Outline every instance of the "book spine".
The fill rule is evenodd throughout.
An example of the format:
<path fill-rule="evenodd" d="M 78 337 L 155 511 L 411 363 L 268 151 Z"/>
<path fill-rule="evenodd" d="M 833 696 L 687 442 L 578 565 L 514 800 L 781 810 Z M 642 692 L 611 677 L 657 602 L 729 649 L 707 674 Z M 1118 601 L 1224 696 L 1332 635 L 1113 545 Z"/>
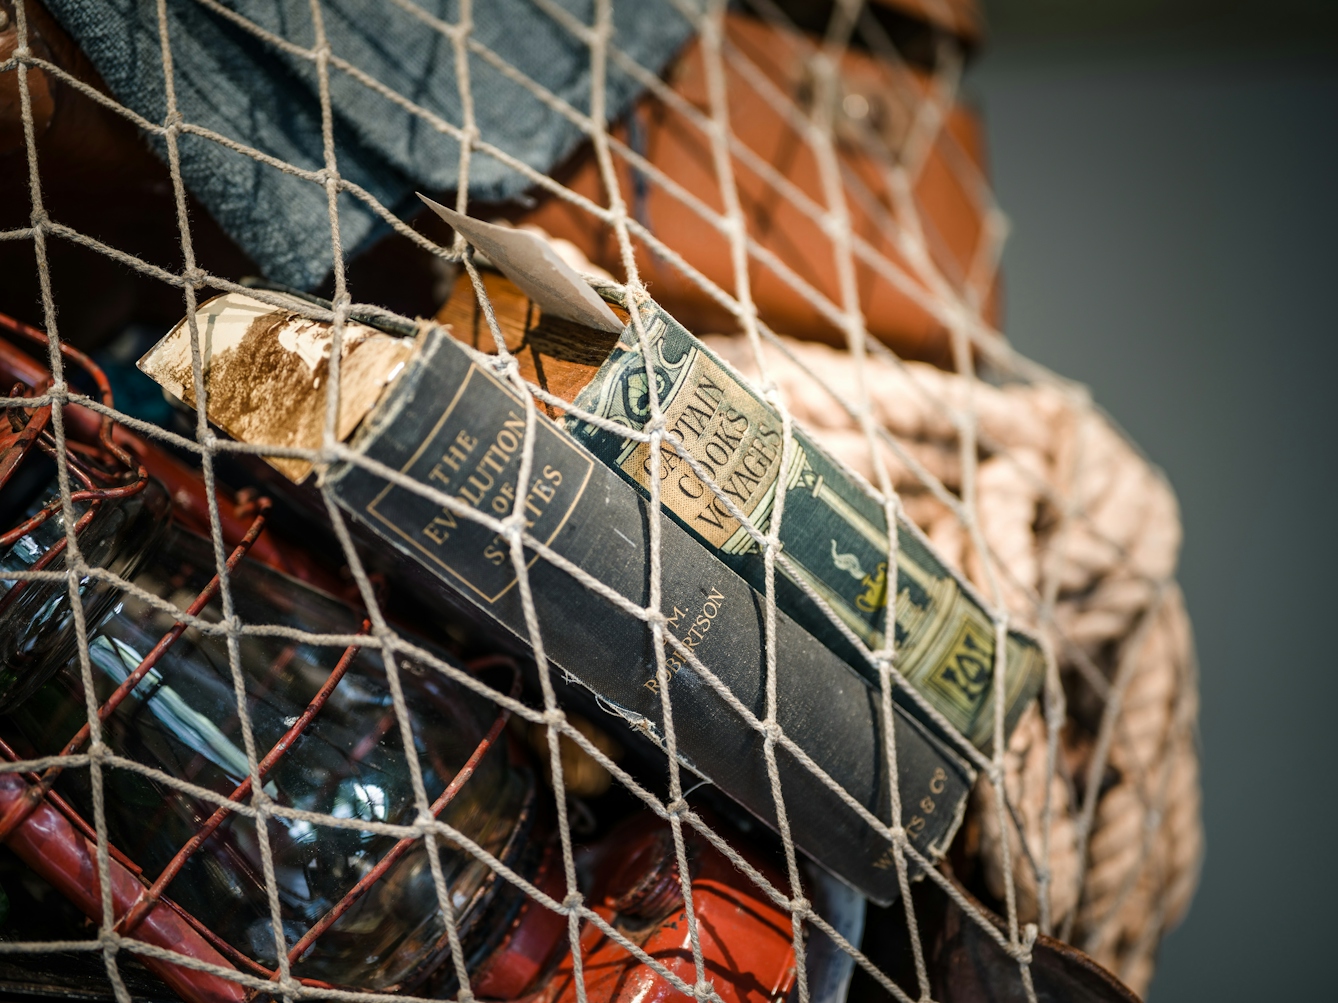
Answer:
<path fill-rule="evenodd" d="M 517 484 L 525 429 L 524 403 L 440 329 L 432 329 L 402 375 L 365 422 L 351 445 L 360 453 L 493 518 L 509 515 L 519 496 L 531 536 L 640 607 L 649 603 L 651 514 L 646 498 L 553 423 L 539 415 L 529 482 Z M 673 521 L 663 519 L 661 542 L 662 605 L 671 631 L 748 711 L 746 716 L 666 644 L 676 738 L 682 762 L 770 825 L 776 819 L 761 732 L 749 718 L 763 719 L 766 705 L 765 603 L 755 590 Z M 783 613 L 776 614 L 778 724 L 827 776 L 878 819 L 890 822 L 890 798 L 879 696 L 863 677 Z M 461 600 L 526 644 L 528 636 L 514 567 L 506 542 L 485 526 L 354 462 L 331 469 L 328 482 L 346 510 L 434 575 L 450 599 Z M 528 573 L 546 654 L 557 669 L 596 695 L 604 705 L 658 741 L 664 732 L 652 631 L 643 620 L 581 584 L 559 566 L 532 553 Z M 776 755 L 792 834 L 799 847 L 876 902 L 890 903 L 899 893 L 890 845 L 871 824 L 780 744 Z M 903 823 L 916 848 L 932 860 L 945 851 L 960 821 L 975 773 L 962 758 L 897 706 L 894 729 Z"/>
<path fill-rule="evenodd" d="M 877 674 L 867 659 L 801 585 L 822 598 L 834 616 L 872 651 L 883 645 L 888 605 L 888 534 L 884 509 L 804 432 L 795 428 L 791 463 L 782 471 L 782 421 L 779 415 L 721 360 L 652 301 L 643 312 L 664 422 L 722 491 L 763 536 L 767 533 L 780 482 L 787 490 L 779 538 L 789 567 L 776 577 L 778 606 L 877 685 Z M 896 664 L 901 673 L 967 740 L 986 752 L 993 746 L 995 626 L 966 584 L 941 562 L 915 527 L 899 521 L 895 613 Z M 754 538 L 671 444 L 661 446 L 660 497 L 675 519 L 756 589 L 765 588 L 765 563 Z M 650 419 L 645 363 L 631 326 L 574 402 L 579 408 L 639 431 Z M 564 424 L 578 441 L 645 494 L 650 487 L 649 446 L 571 416 Z M 1015 629 L 1007 634 L 1005 720 L 1007 734 L 1041 687 L 1045 662 L 1038 642 Z"/>

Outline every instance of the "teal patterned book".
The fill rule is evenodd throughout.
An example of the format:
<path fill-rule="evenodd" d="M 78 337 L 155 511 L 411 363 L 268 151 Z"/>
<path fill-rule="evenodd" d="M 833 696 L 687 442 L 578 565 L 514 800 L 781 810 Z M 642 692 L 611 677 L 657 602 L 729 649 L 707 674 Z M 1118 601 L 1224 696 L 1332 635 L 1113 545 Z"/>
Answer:
<path fill-rule="evenodd" d="M 782 573 L 779 561 L 776 585 L 779 607 L 876 684 L 878 678 L 869 661 L 802 587 L 820 595 L 833 614 L 871 650 L 883 645 L 888 605 L 888 537 L 884 509 L 802 430 L 796 427 L 789 466 L 782 470 L 782 418 L 730 367 L 649 299 L 642 311 L 665 425 L 762 535 L 768 533 L 779 483 L 787 487 L 779 540 L 792 570 Z M 995 627 L 972 589 L 942 562 L 916 527 L 902 521 L 898 527 L 895 621 L 896 664 L 899 670 L 959 732 L 984 751 L 993 746 Z M 678 522 L 760 592 L 765 588 L 764 560 L 753 537 L 672 446 L 661 447 L 660 498 Z M 633 430 L 643 430 L 650 417 L 646 369 L 634 329 L 628 324 L 615 348 L 574 402 L 580 408 Z M 650 481 L 649 446 L 568 415 L 564 424 L 577 440 L 647 495 Z M 1006 734 L 1043 683 L 1044 657 L 1035 638 L 1014 629 L 1006 635 Z"/>

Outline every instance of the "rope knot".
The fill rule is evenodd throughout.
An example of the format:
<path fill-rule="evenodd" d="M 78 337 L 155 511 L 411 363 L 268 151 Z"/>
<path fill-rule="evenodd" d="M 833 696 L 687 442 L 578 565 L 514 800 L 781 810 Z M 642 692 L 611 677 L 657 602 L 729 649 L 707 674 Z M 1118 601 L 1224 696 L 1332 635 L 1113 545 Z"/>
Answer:
<path fill-rule="evenodd" d="M 688 812 L 690 809 L 688 804 L 684 798 L 680 797 L 666 804 L 666 811 L 670 818 L 675 819 L 679 818 Z"/>
<path fill-rule="evenodd" d="M 1024 928 L 1022 942 L 1017 954 L 1017 959 L 1021 964 L 1030 965 L 1032 961 L 1032 951 L 1038 936 L 1038 926 L 1034 923 L 1027 923 Z"/>
<path fill-rule="evenodd" d="M 498 376 L 508 380 L 514 375 L 519 375 L 519 366 L 517 360 L 509 352 L 504 356 L 499 355 L 493 363 L 494 369 Z"/>

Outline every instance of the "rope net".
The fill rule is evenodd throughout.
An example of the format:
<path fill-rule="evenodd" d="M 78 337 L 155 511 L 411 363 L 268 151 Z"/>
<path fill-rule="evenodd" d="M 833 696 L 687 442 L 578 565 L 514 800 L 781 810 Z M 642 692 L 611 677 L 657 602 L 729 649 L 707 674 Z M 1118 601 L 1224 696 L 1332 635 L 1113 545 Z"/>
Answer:
<path fill-rule="evenodd" d="M 353 881 L 393 912 L 395 891 L 369 891 L 400 858 L 414 860 L 434 898 L 445 993 L 468 1002 L 480 991 L 468 919 L 471 890 L 493 881 L 554 915 L 571 949 L 564 973 L 574 999 L 586 1003 L 592 930 L 686 996 L 723 1002 L 711 940 L 692 905 L 700 845 L 728 860 L 740 882 L 789 923 L 795 1000 L 827 997 L 809 984 L 816 943 L 854 960 L 857 984 L 901 1000 L 934 998 L 936 946 L 916 889 L 929 884 L 1008 962 L 1006 991 L 1034 1001 L 1037 937 L 1056 937 L 1084 950 L 1141 993 L 1150 982 L 1159 938 L 1188 909 L 1201 852 L 1195 727 L 1197 684 L 1192 639 L 1174 574 L 1180 532 L 1175 499 L 1164 478 L 1076 386 L 1017 354 L 995 327 L 996 271 L 1005 231 L 960 92 L 964 47 L 978 29 L 965 6 L 940 0 L 911 15 L 938 28 L 907 41 L 856 0 L 836 3 L 816 28 L 770 0 L 675 4 L 694 37 L 664 77 L 643 68 L 621 45 L 611 0 L 586 5 L 532 0 L 535 13 L 585 47 L 591 84 L 578 108 L 478 41 L 470 0 L 442 10 L 386 0 L 450 52 L 461 102 L 458 120 L 374 78 L 330 43 L 323 0 L 279 33 L 214 0 L 157 0 L 165 116 L 151 122 L 31 46 L 32 7 L 12 7 L 13 44 L 0 73 L 19 105 L 30 220 L 0 237 L 32 249 L 50 381 L 0 400 L 12 415 L 42 410 L 56 476 L 49 532 L 64 543 L 59 562 L 4 566 L 3 587 L 62 591 L 83 731 L 63 749 L 12 748 L 0 778 L 23 778 L 28 813 L 55 805 L 87 839 L 96 931 L 83 940 L 0 942 L 5 955 L 74 950 L 100 956 L 118 1001 L 127 1003 L 126 957 L 159 960 L 276 998 L 382 999 L 403 978 L 331 964 L 312 978 L 308 951 L 340 919 L 293 913 L 294 868 L 275 843 L 345 839 L 372 846 Z M 851 470 L 893 526 L 902 512 L 980 592 L 1001 641 L 1012 626 L 1036 631 L 1048 658 L 1043 693 L 1008 737 L 999 698 L 989 755 L 946 725 L 979 775 L 947 869 L 923 857 L 902 828 L 890 699 L 901 678 L 894 636 L 862 654 L 879 674 L 892 815 L 866 817 L 891 848 L 902 899 L 888 911 L 912 963 L 895 973 L 875 945 L 845 935 L 814 903 L 814 879 L 790 832 L 777 748 L 794 746 L 776 721 L 774 621 L 785 485 L 766 524 L 738 516 L 765 556 L 768 696 L 764 714 L 741 713 L 738 725 L 763 735 L 779 840 L 765 867 L 737 847 L 737 831 L 689 800 L 698 781 L 679 765 L 669 658 L 681 645 L 667 630 L 659 567 L 661 456 L 689 454 L 649 392 L 651 602 L 604 595 L 650 626 L 663 714 L 661 787 L 624 764 L 602 724 L 566 708 L 530 590 L 533 561 L 552 559 L 527 531 L 520 503 L 496 520 L 525 605 L 533 699 L 493 659 L 461 664 L 402 628 L 322 475 L 332 463 L 367 464 L 338 434 L 341 340 L 352 318 L 419 323 L 357 297 L 340 224 L 351 203 L 371 212 L 448 275 L 465 275 L 491 339 L 478 358 L 527 401 L 521 469 L 532 470 L 536 422 L 560 399 L 523 378 L 474 253 L 462 236 L 438 243 L 341 172 L 337 96 L 356 86 L 459 146 L 454 209 L 471 213 L 470 179 L 485 161 L 520 175 L 542 204 L 528 222 L 588 274 L 604 273 L 624 288 L 632 332 L 646 344 L 645 296 L 652 295 L 747 377 L 783 418 L 786 456 L 801 426 Z M 245 548 L 262 544 L 266 506 L 232 496 L 215 473 L 220 461 L 267 452 L 215 434 L 200 407 L 191 437 L 131 417 L 72 377 L 79 353 L 64 350 L 51 247 L 74 243 L 176 291 L 191 334 L 194 399 L 207 399 L 196 310 L 215 292 L 241 292 L 333 327 L 321 447 L 282 453 L 308 462 L 360 613 L 283 614 L 282 584 L 263 602 L 235 585 Z M 279 296 L 199 266 L 180 152 L 186 141 L 214 144 L 324 192 L 333 265 L 328 308 Z M 148 134 L 168 165 L 181 261 L 168 268 L 73 227 L 46 209 L 41 80 L 55 81 Z M 102 589 L 213 658 L 232 695 L 215 703 L 235 731 L 235 790 L 146 763 L 107 738 L 111 711 L 144 681 L 172 682 L 137 653 L 110 687 L 100 621 L 86 614 L 89 590 Z M 195 4 L 315 77 L 325 163 L 313 171 L 191 122 L 178 111 L 169 6 Z M 195 575 L 156 592 L 124 567 L 107 563 L 83 529 L 115 498 L 92 475 L 71 404 L 190 458 L 201 484 Z M 650 953 L 598 907 L 584 878 L 581 792 L 608 780 L 657 825 L 688 920 L 678 959 Z M 309 811 L 266 778 L 311 721 L 336 712 L 354 679 L 376 690 L 385 714 L 362 725 L 397 756 L 402 806 L 393 818 L 363 789 L 359 811 Z M 546 879 L 448 803 L 458 795 L 481 807 L 522 797 L 484 769 L 487 749 L 521 724 L 549 785 L 538 797 L 556 835 Z M 243 826 L 268 915 L 246 945 L 190 923 L 183 867 L 216 830 Z M 499 73 L 534 107 L 577 126 L 587 143 L 575 169 L 540 171 L 476 123 L 471 79 Z M 204 814 L 174 872 L 137 871 L 109 834 L 124 774 L 146 779 L 162 797 L 185 795 Z M 325 652 L 320 684 L 281 725 L 257 719 L 256 680 L 296 652 Z M 657 156 L 637 135 L 638 110 L 610 125 L 605 82 L 612 69 L 639 83 L 662 132 L 696 157 Z M 174 899 L 181 940 L 211 945 L 211 957 L 134 934 L 156 900 Z M 469 721 L 428 722 L 432 678 L 472 701 Z M 757 147 L 755 125 L 763 115 L 784 124 L 785 150 Z M 436 763 L 433 726 L 468 769 Z M 968 867 L 999 919 L 962 890 Z M 25 824 L 17 808 L 0 820 L 7 840 Z M 219 754 L 199 721 L 199 757 Z M 1001 695 L 1008 667 L 996 658 L 992 684 Z M 601 582 L 574 574 L 572 587 L 600 591 Z M 895 532 L 886 565 L 897 568 Z"/>

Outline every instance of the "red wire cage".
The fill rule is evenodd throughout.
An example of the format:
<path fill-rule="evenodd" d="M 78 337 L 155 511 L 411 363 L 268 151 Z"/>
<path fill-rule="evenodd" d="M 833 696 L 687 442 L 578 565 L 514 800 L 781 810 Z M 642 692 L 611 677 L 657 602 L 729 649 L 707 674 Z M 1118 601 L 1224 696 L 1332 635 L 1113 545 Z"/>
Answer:
<path fill-rule="evenodd" d="M 54 786 L 69 767 L 86 765 L 91 726 L 86 722 L 40 772 L 31 769 L 0 775 L 0 839 L 95 921 L 102 916 L 102 898 L 96 877 L 97 830 Z M 266 967 L 233 946 L 168 894 L 172 882 L 252 791 L 252 779 L 243 778 L 152 880 L 135 860 L 109 843 L 112 904 L 117 933 L 216 967 L 232 967 L 272 981 L 280 976 L 277 967 Z M 76 484 L 69 501 L 84 506 L 69 535 L 79 539 L 105 506 L 145 492 L 151 480 L 147 468 L 116 437 L 111 417 L 80 408 L 65 410 L 74 419 L 62 443 L 65 467 Z M 16 383 L 9 396 L 32 401 L 6 406 L 7 427 L 0 430 L 0 489 L 34 449 L 54 459 L 62 450 L 52 426 L 51 380 L 29 363 L 29 383 Z M 95 709 L 102 723 L 134 692 L 218 594 L 221 577 L 216 573 L 123 681 Z M 288 965 L 294 964 L 414 847 L 417 837 L 403 837 L 287 950 Z M 259 759 L 259 777 L 265 778 L 320 715 L 361 648 L 351 643 L 292 726 Z M 189 1000 L 240 999 L 248 995 L 244 985 L 208 971 L 148 957 L 145 962 L 172 988 Z M 479 763 L 501 739 L 511 712 L 503 707 L 470 755 L 430 805 L 434 817 L 440 815 L 474 774 Z M 260 497 L 243 504 L 253 513 L 225 561 L 231 574 L 265 532 L 270 500 Z M 68 537 L 62 534 L 0 600 L 0 616 L 65 553 Z M 112 389 L 101 369 L 85 354 L 62 342 L 62 357 L 95 384 L 103 407 L 113 409 Z M 58 496 L 0 536 L 0 547 L 9 547 L 61 513 L 62 501 Z M 44 333 L 1 314 L 0 327 L 33 343 L 47 345 Z M 503 663 L 510 669 L 512 697 L 519 691 L 519 675 L 515 664 L 499 656 L 472 662 L 465 667 L 476 673 Z M 24 758 L 0 738 L 0 753 L 13 764 Z M 234 536 L 242 524 L 236 505 L 224 528 Z M 171 458 L 159 455 L 157 465 L 166 474 L 178 473 Z M 185 502 L 198 510 L 204 500 L 197 489 Z M 277 545 L 262 554 L 271 560 L 284 555 Z M 299 979 L 303 984 L 333 988 L 320 980 Z M 7 353 L 6 361 L 23 368 L 23 359 Z M 82 440 L 92 428 L 97 431 L 92 442 Z M 277 659 L 268 672 L 276 674 L 282 666 Z"/>
<path fill-rule="evenodd" d="M 201 814 L 168 856 L 153 867 L 107 838 L 102 844 L 87 811 L 56 788 L 59 779 L 90 764 L 94 715 L 101 726 L 145 688 L 160 684 L 163 664 L 219 598 L 222 570 L 230 580 L 261 565 L 330 593 L 349 592 L 341 580 L 300 548 L 269 530 L 272 502 L 249 491 L 216 491 L 212 512 L 204 482 L 188 466 L 111 419 L 112 390 L 100 367 L 77 349 L 61 343 L 62 358 L 97 390 L 97 398 L 53 392 L 54 381 L 44 368 L 0 338 L 0 373 L 14 380 L 0 433 L 0 497 L 30 456 L 65 462 L 73 482 L 69 504 L 80 509 L 68 535 L 60 527 L 66 506 L 58 493 L 0 536 L 0 548 L 9 547 L 51 524 L 50 545 L 25 571 L 4 573 L 14 584 L 0 596 L 0 624 L 28 590 L 68 585 L 58 562 L 71 538 L 87 551 L 105 508 L 167 491 L 156 518 L 204 536 L 214 518 L 227 548 L 224 561 L 200 560 L 214 572 L 205 584 L 172 593 L 173 613 L 111 690 L 102 694 L 72 736 L 48 755 L 14 738 L 0 725 L 0 812 L 0 840 L 96 924 L 111 916 L 113 934 L 174 992 L 192 1003 L 256 998 L 338 932 L 339 923 L 372 895 L 423 841 L 418 833 L 397 837 L 320 915 L 285 937 L 284 965 L 256 957 L 171 893 L 191 878 L 183 875 L 230 821 L 245 812 L 254 790 L 251 775 L 213 793 L 212 810 Z M 411 976 L 376 990 L 449 992 L 467 969 L 474 992 L 486 998 L 575 1003 L 583 983 L 587 1001 L 656 1000 L 681 992 L 694 963 L 680 942 L 685 907 L 677 859 L 659 819 L 636 812 L 602 840 L 582 851 L 598 922 L 582 926 L 579 961 L 565 951 L 569 918 L 504 882 L 499 872 L 511 866 L 554 902 L 565 888 L 532 774 L 506 727 L 512 711 L 491 701 L 489 715 L 456 767 L 435 770 L 442 783 L 427 811 L 437 819 L 457 800 L 492 754 L 529 778 L 505 852 L 485 877 L 473 950 L 459 949 L 460 931 L 448 928 Z M 693 904 L 717 993 L 723 1003 L 756 1003 L 783 997 L 794 984 L 795 966 L 790 919 L 716 851 L 691 835 Z M 356 612 L 360 628 L 277 739 L 255 749 L 256 775 L 264 786 L 320 721 L 364 647 L 374 647 L 365 612 Z M 521 692 L 521 670 L 512 658 L 491 653 L 464 661 L 464 672 L 492 682 L 513 703 Z M 396 715 L 390 707 L 354 739 L 349 758 L 357 760 L 392 731 Z M 259 674 L 262 690 L 288 670 L 297 643 L 290 639 Z M 50 344 L 42 332 L 0 314 L 0 329 L 35 346 Z M 366 987 L 299 975 L 302 986 L 335 992 Z M 93 568 L 89 574 L 125 585 L 139 570 Z M 99 879 L 99 845 L 106 845 L 109 902 Z M 745 850 L 763 874 L 775 875 L 762 854 Z M 500 793 L 491 788 L 475 791 L 475 799 L 499 801 Z M 0 711 L 19 702 L 0 687 Z M 63 419 L 63 436 L 52 426 L 57 407 Z M 641 958 L 626 949 L 629 941 L 641 947 Z"/>

